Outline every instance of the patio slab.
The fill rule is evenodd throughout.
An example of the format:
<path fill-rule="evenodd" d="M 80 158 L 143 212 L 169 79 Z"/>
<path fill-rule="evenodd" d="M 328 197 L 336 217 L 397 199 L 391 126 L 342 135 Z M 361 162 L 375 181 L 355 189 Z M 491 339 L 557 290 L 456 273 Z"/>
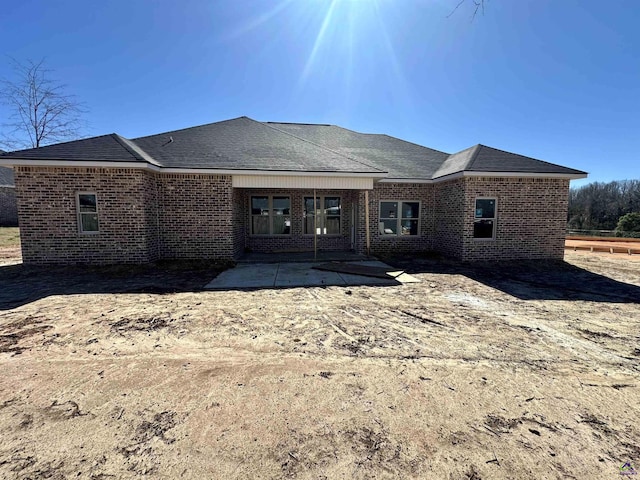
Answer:
<path fill-rule="evenodd" d="M 266 288 L 282 288 L 316 286 L 345 286 L 368 285 L 398 285 L 404 282 L 391 276 L 387 278 L 379 278 L 312 269 L 321 262 L 283 262 L 281 263 L 243 263 L 220 274 L 203 288 L 210 290 L 247 289 Z M 357 264 L 375 267 L 388 268 L 390 272 L 397 270 L 379 261 L 362 261 Z M 410 277 L 405 279 L 410 281 Z"/>

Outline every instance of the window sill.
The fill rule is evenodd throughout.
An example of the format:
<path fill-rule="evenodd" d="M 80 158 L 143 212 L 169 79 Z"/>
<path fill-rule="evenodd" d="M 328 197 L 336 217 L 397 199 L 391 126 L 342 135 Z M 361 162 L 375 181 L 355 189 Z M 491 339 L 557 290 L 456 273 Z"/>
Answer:
<path fill-rule="evenodd" d="M 249 238 L 289 238 L 293 236 L 290 234 L 262 234 L 264 235 L 258 234 L 251 234 L 250 233 Z"/>
<path fill-rule="evenodd" d="M 341 234 L 318 234 L 317 233 L 317 237 L 324 237 L 322 238 L 331 237 L 341 237 L 345 235 Z M 312 234 L 303 234 L 302 237 L 312 238 L 316 235 Z"/>
<path fill-rule="evenodd" d="M 378 234 L 378 238 L 385 239 L 415 239 L 420 238 L 423 236 L 419 234 L 417 235 L 396 235 L 388 234 L 382 235 L 384 234 Z"/>

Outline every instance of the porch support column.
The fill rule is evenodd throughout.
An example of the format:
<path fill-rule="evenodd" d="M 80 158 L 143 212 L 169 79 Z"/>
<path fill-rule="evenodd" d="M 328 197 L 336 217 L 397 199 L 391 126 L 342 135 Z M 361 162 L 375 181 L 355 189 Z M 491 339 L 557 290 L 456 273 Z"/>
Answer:
<path fill-rule="evenodd" d="M 370 239 L 369 216 L 369 199 L 368 190 L 365 190 L 365 230 L 366 246 L 367 256 L 370 256 Z"/>
<path fill-rule="evenodd" d="M 316 190 L 315 187 L 313 191 L 314 213 L 314 261 L 317 260 L 317 220 L 318 210 L 316 200 Z"/>

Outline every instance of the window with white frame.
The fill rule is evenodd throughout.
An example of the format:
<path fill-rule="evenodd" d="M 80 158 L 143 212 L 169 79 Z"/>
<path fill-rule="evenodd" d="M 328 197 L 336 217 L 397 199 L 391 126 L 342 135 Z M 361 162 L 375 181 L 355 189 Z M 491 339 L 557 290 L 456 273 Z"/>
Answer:
<path fill-rule="evenodd" d="M 251 196 L 251 235 L 287 235 L 291 233 L 290 197 L 265 195 L 266 196 Z"/>
<path fill-rule="evenodd" d="M 474 229 L 474 239 L 495 239 L 496 231 L 497 207 L 497 199 L 493 198 L 476 198 L 475 202 Z"/>
<path fill-rule="evenodd" d="M 386 200 L 380 202 L 379 227 L 379 233 L 383 236 L 419 236 L 420 201 L 400 201 Z"/>
<path fill-rule="evenodd" d="M 78 227 L 80 233 L 95 233 L 99 232 L 99 227 L 97 205 L 97 194 L 92 192 L 78 192 L 77 197 Z"/>
<path fill-rule="evenodd" d="M 304 197 L 303 214 L 303 234 L 314 234 L 314 226 L 318 235 L 339 235 L 341 232 L 341 197 L 337 196 L 316 196 L 314 206 L 314 197 Z"/>

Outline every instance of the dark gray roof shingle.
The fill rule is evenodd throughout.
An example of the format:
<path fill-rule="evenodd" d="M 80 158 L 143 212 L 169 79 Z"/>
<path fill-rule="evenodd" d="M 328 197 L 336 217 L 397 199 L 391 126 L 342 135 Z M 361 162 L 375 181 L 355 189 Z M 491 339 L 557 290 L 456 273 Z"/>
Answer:
<path fill-rule="evenodd" d="M 179 168 L 208 168 L 242 170 L 276 170 L 310 172 L 350 172 L 381 173 L 385 170 L 367 164 L 351 155 L 320 146 L 263 123 L 244 117 L 135 139 L 135 143 L 164 167 Z"/>
<path fill-rule="evenodd" d="M 525 173 L 545 173 L 568 174 L 584 174 L 585 172 L 558 165 L 529 157 L 501 150 L 483 145 L 477 145 L 474 157 L 465 170 L 476 172 L 502 172 Z"/>
<path fill-rule="evenodd" d="M 0 158 L 5 157 L 9 157 L 13 159 L 37 159 L 91 161 L 107 161 L 124 162 L 141 161 L 140 157 L 138 156 L 127 147 L 120 136 L 116 134 L 109 134 L 85 139 L 61 143 L 30 149 L 0 154 Z"/>
<path fill-rule="evenodd" d="M 259 122 L 246 117 L 234 119 L 128 140 L 116 134 L 107 135 L 15 152 L 0 154 L 0 158 L 19 159 L 124 162 L 145 162 L 166 168 L 196 168 L 234 170 L 358 173 L 393 179 L 434 179 L 461 172 L 477 172 L 584 175 L 584 172 L 485 146 L 480 144 L 452 155 L 382 134 L 365 134 L 331 125 Z"/>
<path fill-rule="evenodd" d="M 390 178 L 401 178 L 430 179 L 435 172 L 446 159 L 449 154 L 381 134 L 365 134 L 356 132 L 333 125 L 314 125 L 268 122 L 270 125 L 299 137 L 373 164 L 379 168 L 388 171 Z"/>

